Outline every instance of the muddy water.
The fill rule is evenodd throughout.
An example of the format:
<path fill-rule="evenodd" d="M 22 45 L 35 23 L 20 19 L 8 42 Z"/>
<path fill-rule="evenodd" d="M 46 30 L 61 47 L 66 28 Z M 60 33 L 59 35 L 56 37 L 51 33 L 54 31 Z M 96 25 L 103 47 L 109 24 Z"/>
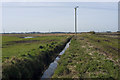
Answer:
<path fill-rule="evenodd" d="M 59 55 L 60 57 L 63 53 L 64 55 L 64 53 L 67 49 L 69 47 L 70 41 L 66 44 L 65 48 L 59 53 L 59 54 L 54 61 L 54 62 L 51 63 L 48 68 L 43 74 L 41 78 L 41 80 L 46 80 L 46 78 L 49 80 L 52 76 L 53 75 L 56 68 L 57 68 L 58 62 L 60 58 Z"/>

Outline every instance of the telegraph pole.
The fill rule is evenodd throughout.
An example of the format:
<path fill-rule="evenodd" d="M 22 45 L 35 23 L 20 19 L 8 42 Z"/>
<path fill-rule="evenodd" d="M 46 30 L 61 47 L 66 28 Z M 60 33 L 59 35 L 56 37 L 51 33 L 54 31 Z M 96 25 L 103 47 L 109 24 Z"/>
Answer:
<path fill-rule="evenodd" d="M 80 6 L 76 6 L 74 9 L 75 9 L 75 33 L 77 37 L 77 8 Z"/>
<path fill-rule="evenodd" d="M 5 29 L 3 27 L 3 32 L 5 35 Z"/>

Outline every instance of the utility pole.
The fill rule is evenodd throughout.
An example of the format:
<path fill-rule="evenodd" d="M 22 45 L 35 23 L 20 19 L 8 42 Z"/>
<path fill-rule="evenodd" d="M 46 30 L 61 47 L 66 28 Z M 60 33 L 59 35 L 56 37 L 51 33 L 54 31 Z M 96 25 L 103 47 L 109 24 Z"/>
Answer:
<path fill-rule="evenodd" d="M 75 9 L 75 33 L 77 37 L 77 8 L 79 8 L 79 6 L 77 6 L 73 9 Z"/>
<path fill-rule="evenodd" d="M 49 28 L 49 32 L 50 34 L 50 30 Z"/>
<path fill-rule="evenodd" d="M 3 32 L 5 35 L 5 29 L 3 27 Z"/>

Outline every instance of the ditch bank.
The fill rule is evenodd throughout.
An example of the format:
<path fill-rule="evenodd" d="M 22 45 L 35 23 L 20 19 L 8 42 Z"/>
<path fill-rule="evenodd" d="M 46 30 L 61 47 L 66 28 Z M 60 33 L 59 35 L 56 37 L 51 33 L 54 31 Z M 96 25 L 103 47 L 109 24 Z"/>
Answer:
<path fill-rule="evenodd" d="M 19 57 L 11 57 L 13 58 L 6 60 L 4 63 L 3 61 L 2 67 L 3 65 L 2 72 L 2 80 L 14 80 L 12 79 L 19 80 L 24 80 L 22 79 L 29 80 L 36 80 L 40 79 L 40 76 L 42 76 L 44 71 L 48 68 L 49 64 L 54 61 L 54 60 L 57 56 L 64 48 L 69 41 L 70 41 L 72 37 L 70 37 L 65 40 L 65 41 L 57 43 L 55 42 L 50 43 L 52 44 L 48 44 L 45 46 L 39 46 L 39 48 L 43 50 L 39 51 L 38 49 L 36 50 L 32 50 L 31 53 L 26 54 L 28 55 L 24 55 L 24 54 Z"/>
<path fill-rule="evenodd" d="M 41 78 L 41 80 L 43 80 L 50 79 L 54 73 L 55 69 L 56 70 L 58 63 L 59 59 L 60 61 L 60 56 L 64 54 L 67 49 L 68 47 L 69 49 L 70 42 L 70 40 L 66 45 L 65 47 L 59 54 L 55 59 L 49 66 L 47 70 L 46 68 L 46 70 L 43 74 Z"/>

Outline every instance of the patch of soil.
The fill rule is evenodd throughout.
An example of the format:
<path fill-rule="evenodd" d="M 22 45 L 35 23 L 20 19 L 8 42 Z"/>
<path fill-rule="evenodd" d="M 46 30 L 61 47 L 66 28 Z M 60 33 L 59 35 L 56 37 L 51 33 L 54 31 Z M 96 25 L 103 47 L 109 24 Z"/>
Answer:
<path fill-rule="evenodd" d="M 103 41 L 109 42 L 110 42 L 110 41 L 106 39 L 106 40 Z"/>
<path fill-rule="evenodd" d="M 14 43 L 30 43 L 40 41 L 38 40 L 30 40 L 26 41 L 11 41 Z"/>
<path fill-rule="evenodd" d="M 19 43 L 27 43 L 40 42 L 44 42 L 42 43 L 47 42 L 52 42 L 57 40 L 27 40 L 21 41 L 23 40 L 19 41 L 11 41 L 5 44 L 6 45 L 8 46 L 11 45 Z M 28 43 L 28 45 L 29 45 L 29 44 Z"/>
<path fill-rule="evenodd" d="M 111 46 L 107 46 L 110 48 L 117 51 L 120 51 L 118 48 L 115 48 Z"/>

